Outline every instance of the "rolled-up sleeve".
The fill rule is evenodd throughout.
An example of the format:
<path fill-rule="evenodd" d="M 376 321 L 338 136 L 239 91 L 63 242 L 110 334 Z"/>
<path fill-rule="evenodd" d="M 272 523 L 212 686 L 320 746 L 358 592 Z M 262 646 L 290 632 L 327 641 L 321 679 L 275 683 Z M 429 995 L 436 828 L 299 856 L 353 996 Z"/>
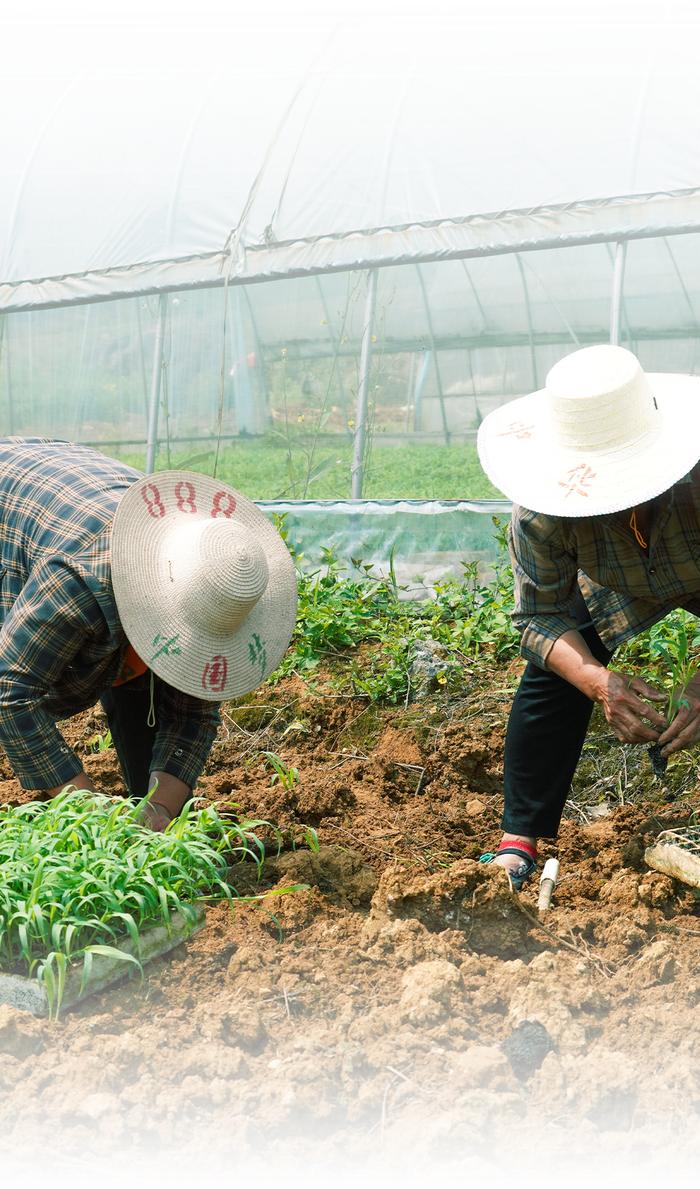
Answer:
<path fill-rule="evenodd" d="M 564 520 L 514 506 L 509 531 L 509 544 L 515 583 L 515 606 L 513 621 L 521 636 L 521 654 L 543 669 L 552 646 L 561 635 L 578 626 L 573 610 L 577 589 L 577 562 L 571 539 Z"/>
<path fill-rule="evenodd" d="M 199 699 L 178 691 L 160 680 L 158 695 L 158 729 L 153 749 L 151 767 L 153 771 L 164 771 L 183 781 L 188 787 L 193 788 L 203 769 L 216 735 L 220 720 L 220 704 Z"/>

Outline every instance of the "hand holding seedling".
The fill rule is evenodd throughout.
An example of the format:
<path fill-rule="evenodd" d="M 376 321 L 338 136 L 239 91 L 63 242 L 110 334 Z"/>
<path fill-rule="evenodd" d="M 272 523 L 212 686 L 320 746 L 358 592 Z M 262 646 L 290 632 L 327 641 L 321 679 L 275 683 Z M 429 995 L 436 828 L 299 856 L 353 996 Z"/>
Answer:
<path fill-rule="evenodd" d="M 667 726 L 667 719 L 649 703 L 660 703 L 665 705 L 667 701 L 666 695 L 638 677 L 624 673 L 606 670 L 601 677 L 598 698 L 607 721 L 619 740 L 627 743 L 656 742 Z"/>
<path fill-rule="evenodd" d="M 556 640 L 550 651 L 547 662 L 548 668 L 572 684 L 592 700 L 600 704 L 607 720 L 618 739 L 628 743 L 655 742 L 668 725 L 668 719 L 649 703 L 660 703 L 665 706 L 667 699 L 666 695 L 639 677 L 627 673 L 610 670 L 594 658 L 584 640 L 577 631 L 569 631 Z"/>
<path fill-rule="evenodd" d="M 657 740 L 664 758 L 675 752 L 691 746 L 700 740 L 700 675 L 695 675 L 678 695 L 674 694 L 669 700 L 669 710 L 670 724 Z"/>

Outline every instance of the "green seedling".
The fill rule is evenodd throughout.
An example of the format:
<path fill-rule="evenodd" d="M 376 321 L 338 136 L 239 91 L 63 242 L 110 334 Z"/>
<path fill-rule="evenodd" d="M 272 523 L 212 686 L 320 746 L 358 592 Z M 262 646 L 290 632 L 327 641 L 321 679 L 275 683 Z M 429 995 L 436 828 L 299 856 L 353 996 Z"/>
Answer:
<path fill-rule="evenodd" d="M 276 753 L 269 751 L 264 751 L 263 754 L 274 771 L 269 782 L 273 785 L 279 783 L 287 791 L 291 790 L 299 781 L 299 770 L 295 767 L 287 767 Z"/>
<path fill-rule="evenodd" d="M 688 708 L 689 704 L 686 694 L 687 687 L 700 668 L 700 661 L 693 652 L 700 644 L 700 637 L 694 617 L 683 611 L 677 611 L 654 626 L 628 650 L 637 660 L 641 661 L 645 680 L 662 688 L 667 696 L 665 715 L 668 723 L 672 722 L 681 709 Z M 660 778 L 665 774 L 669 759 L 663 756 L 657 743 L 647 748 L 655 775 Z"/>
<path fill-rule="evenodd" d="M 177 817 L 162 834 L 150 831 L 140 822 L 140 804 L 67 787 L 53 800 L 0 808 L 0 970 L 37 977 L 46 987 L 52 1017 L 59 1014 L 68 966 L 82 960 L 84 983 L 88 977 L 93 954 L 108 954 L 138 968 L 139 939 L 144 930 L 159 922 L 170 928 L 172 914 L 176 912 L 195 923 L 197 901 L 224 899 L 231 903 L 235 897 L 226 878 L 232 860 L 253 859 L 260 867 L 265 850 L 255 830 L 266 823 L 243 820 L 226 821 L 210 806 Z M 119 948 L 123 936 L 134 942 L 135 958 Z"/>
<path fill-rule="evenodd" d="M 94 754 L 101 753 L 109 749 L 113 746 L 113 741 L 111 731 L 107 730 L 104 734 L 96 733 L 87 740 L 87 747 L 89 752 Z"/>

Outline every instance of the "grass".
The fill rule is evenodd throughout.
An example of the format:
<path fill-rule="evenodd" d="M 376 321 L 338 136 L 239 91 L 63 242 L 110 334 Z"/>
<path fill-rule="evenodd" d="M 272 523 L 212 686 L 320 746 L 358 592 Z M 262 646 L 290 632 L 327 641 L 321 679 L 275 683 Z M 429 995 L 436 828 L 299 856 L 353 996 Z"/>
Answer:
<path fill-rule="evenodd" d="M 58 1015 L 69 963 L 84 962 L 83 989 L 88 980 L 93 954 L 108 954 L 139 965 L 138 960 L 119 950 L 119 939 L 129 936 L 138 952 L 139 935 L 153 923 L 170 923 L 171 913 L 178 912 L 194 923 L 197 899 L 233 899 L 234 893 L 223 877 L 233 855 L 262 862 L 265 851 L 254 830 L 264 823 L 247 821 L 224 821 L 212 807 L 179 815 L 163 833 L 152 833 L 139 822 L 139 805 L 69 788 L 47 803 L 36 802 L 0 809 L 0 860 L 3 876 L 0 886 L 0 969 L 37 977 L 45 986 L 52 1016 Z"/>
<path fill-rule="evenodd" d="M 254 500 L 349 498 L 351 489 L 350 469 L 352 454 L 352 441 L 340 435 L 334 444 L 315 444 L 309 439 L 299 434 L 291 442 L 275 438 L 240 440 L 221 447 L 217 476 Z M 374 438 L 363 488 L 363 498 L 390 499 L 480 499 L 503 498 L 482 472 L 474 443 L 450 446 L 432 444 L 391 446 L 378 444 Z M 204 452 L 192 450 L 171 454 L 170 462 L 162 451 L 157 462 L 158 469 L 177 468 L 212 474 L 215 455 L 213 450 Z M 145 466 L 144 452 L 122 455 L 124 461 L 138 469 Z M 112 452 L 106 443 L 105 453 Z"/>

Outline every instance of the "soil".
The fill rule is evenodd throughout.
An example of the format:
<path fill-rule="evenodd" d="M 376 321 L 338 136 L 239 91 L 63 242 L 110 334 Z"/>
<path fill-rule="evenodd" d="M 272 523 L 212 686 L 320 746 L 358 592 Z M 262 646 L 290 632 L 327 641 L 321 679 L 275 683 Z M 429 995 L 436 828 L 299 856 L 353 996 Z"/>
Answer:
<path fill-rule="evenodd" d="M 378 1155 L 387 1162 L 441 1161 L 491 1175 L 499 1163 L 497 1143 L 514 1145 L 530 1167 L 535 1141 L 552 1155 L 632 1156 L 649 1168 L 669 1151 L 697 1160 L 700 1104 L 700 976 L 700 904 L 692 890 L 645 866 L 644 850 L 663 828 L 689 824 L 700 805 L 694 759 L 670 766 L 662 788 L 638 748 L 623 750 L 594 725 L 558 842 L 541 845 L 541 858 L 558 855 L 562 874 L 547 918 L 538 920 L 536 881 L 515 897 L 502 870 L 477 862 L 499 839 L 503 736 L 516 669 L 483 667 L 470 693 L 457 699 L 440 691 L 414 706 L 382 710 L 292 678 L 229 708 L 198 792 L 224 810 L 275 823 L 282 850 L 266 830 L 270 855 L 258 885 L 253 864 L 238 866 L 231 879 L 240 893 L 278 891 L 298 882 L 306 889 L 235 906 L 209 906 L 205 930 L 149 967 L 144 981 L 128 980 L 68 1011 L 54 1024 L 0 1006 L 0 1150 L 24 1151 L 49 1129 L 67 1160 L 180 1153 L 183 1160 L 203 1152 L 229 1169 L 247 1155 L 293 1153 L 307 1162 L 345 1159 L 356 1170 Z M 112 749 L 84 759 L 99 788 L 118 794 L 122 781 Z M 81 752 L 104 723 L 96 710 L 65 725 L 66 735 Z M 273 751 L 300 776 L 284 788 L 261 751 Z M 6 768 L 0 770 L 0 801 L 11 803 L 27 799 Z"/>

